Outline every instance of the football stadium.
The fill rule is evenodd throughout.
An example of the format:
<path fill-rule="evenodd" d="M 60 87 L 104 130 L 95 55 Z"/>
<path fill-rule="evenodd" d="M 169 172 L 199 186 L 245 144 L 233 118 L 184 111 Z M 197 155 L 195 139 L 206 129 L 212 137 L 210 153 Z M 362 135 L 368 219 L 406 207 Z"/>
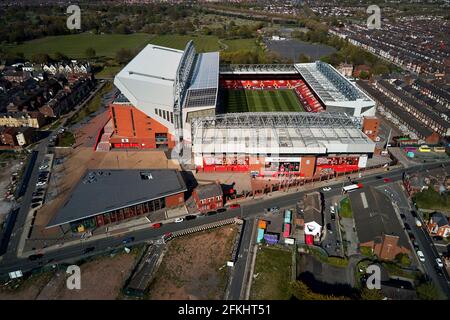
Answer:
<path fill-rule="evenodd" d="M 331 172 L 347 171 L 365 167 L 375 148 L 375 143 L 366 135 L 377 130 L 375 123 L 375 102 L 330 65 L 320 61 L 311 63 L 264 65 L 220 65 L 219 52 L 197 53 L 192 40 L 182 51 L 149 44 L 115 76 L 114 84 L 121 92 L 110 105 L 110 119 L 98 135 L 96 150 L 102 152 L 112 149 L 173 149 L 178 143 L 192 154 L 192 165 L 199 171 L 246 171 L 271 176 L 289 173 L 302 177 L 310 177 L 324 170 Z"/>

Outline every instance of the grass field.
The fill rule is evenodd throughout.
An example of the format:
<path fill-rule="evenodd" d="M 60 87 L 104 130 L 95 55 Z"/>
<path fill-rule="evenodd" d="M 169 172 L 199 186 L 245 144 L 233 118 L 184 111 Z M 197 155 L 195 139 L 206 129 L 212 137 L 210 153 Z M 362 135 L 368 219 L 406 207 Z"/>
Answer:
<path fill-rule="evenodd" d="M 304 111 L 293 90 L 287 89 L 285 90 L 224 90 L 223 99 L 223 103 L 226 109 L 225 112 L 229 113 L 238 112 L 299 112 Z"/>
<path fill-rule="evenodd" d="M 140 48 L 151 42 L 152 36 L 148 34 L 132 34 L 128 35 L 114 34 L 107 34 L 99 35 L 88 33 L 82 33 L 84 34 L 69 35 L 46 37 L 26 42 L 22 44 L 7 48 L 13 52 L 23 52 L 26 58 L 30 58 L 35 53 L 45 53 L 52 54 L 60 52 L 72 58 L 84 58 L 86 49 L 92 47 L 96 52 L 97 56 L 115 57 L 117 51 L 122 48 L 133 49 Z"/>
<path fill-rule="evenodd" d="M 227 47 L 225 51 L 229 51 L 248 50 L 254 50 L 258 49 L 257 43 L 255 38 L 251 38 L 249 39 L 240 39 L 226 40 L 222 40 L 222 41 Z"/>
<path fill-rule="evenodd" d="M 197 52 L 205 52 L 216 51 L 220 50 L 219 40 L 217 36 L 204 36 L 182 35 L 163 35 L 154 37 L 150 41 L 150 43 L 157 45 L 173 48 L 181 50 L 185 48 L 186 45 L 189 40 L 193 40 L 196 48 Z"/>

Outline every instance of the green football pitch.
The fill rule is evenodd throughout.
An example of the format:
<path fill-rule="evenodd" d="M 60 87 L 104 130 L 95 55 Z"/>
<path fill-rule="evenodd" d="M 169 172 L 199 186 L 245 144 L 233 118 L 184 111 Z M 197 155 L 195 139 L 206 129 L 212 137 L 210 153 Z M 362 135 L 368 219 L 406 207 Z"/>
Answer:
<path fill-rule="evenodd" d="M 224 90 L 223 95 L 223 103 L 226 113 L 245 112 L 300 112 L 304 110 L 293 90 L 289 89 L 282 90 Z"/>

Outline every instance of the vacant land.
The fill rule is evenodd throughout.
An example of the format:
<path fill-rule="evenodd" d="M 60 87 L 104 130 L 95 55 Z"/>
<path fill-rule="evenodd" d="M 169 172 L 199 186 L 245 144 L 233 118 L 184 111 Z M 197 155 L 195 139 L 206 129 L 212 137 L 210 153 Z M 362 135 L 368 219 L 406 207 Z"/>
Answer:
<path fill-rule="evenodd" d="M 262 247 L 258 250 L 254 273 L 254 278 L 251 289 L 250 299 L 265 300 L 286 300 L 290 298 L 290 292 L 289 287 L 291 279 L 292 253 L 289 251 L 271 247 Z"/>
<path fill-rule="evenodd" d="M 227 113 L 236 112 L 297 112 L 304 111 L 298 99 L 293 90 L 287 89 L 281 89 L 279 90 L 224 90 L 223 99 L 226 110 Z"/>
<path fill-rule="evenodd" d="M 446 212 L 450 211 L 450 199 L 449 195 L 445 192 L 441 194 L 433 189 L 434 188 L 429 187 L 429 188 L 425 190 L 414 195 L 414 200 L 419 208 L 424 209 L 440 210 Z"/>
<path fill-rule="evenodd" d="M 68 275 L 63 269 L 56 272 L 49 272 L 33 275 L 26 279 L 8 286 L 0 287 L 0 300 L 7 300 L 11 299 L 20 300 L 112 300 L 119 297 L 124 283 L 133 268 L 136 258 L 140 251 L 137 248 L 132 250 L 129 254 L 122 253 L 118 254 L 113 257 L 108 256 L 100 257 L 80 265 L 81 271 L 81 290 L 71 290 L 67 289 L 66 283 Z"/>
<path fill-rule="evenodd" d="M 226 263 L 231 257 L 233 243 L 238 229 L 235 225 L 231 225 L 196 234 L 173 240 L 168 245 L 168 249 L 164 256 L 163 260 L 149 289 L 149 298 L 158 300 L 163 299 L 181 299 L 198 300 L 210 299 L 218 300 L 223 298 L 225 288 L 227 280 L 227 270 Z"/>
<path fill-rule="evenodd" d="M 17 46 L 9 47 L 10 51 L 24 53 L 25 57 L 29 58 L 36 53 L 43 53 L 52 54 L 60 52 L 72 58 L 86 58 L 86 48 L 93 48 L 96 52 L 96 56 L 115 57 L 117 51 L 122 48 L 133 49 L 138 49 L 149 43 L 152 36 L 148 34 L 137 33 L 128 35 L 116 34 L 102 34 L 100 35 L 88 33 L 81 33 L 83 34 L 56 36 L 46 37 L 26 42 Z"/>
<path fill-rule="evenodd" d="M 351 218 L 353 217 L 352 212 L 352 210 L 349 198 L 347 197 L 341 201 L 340 206 L 339 213 L 342 217 L 347 218 Z"/>

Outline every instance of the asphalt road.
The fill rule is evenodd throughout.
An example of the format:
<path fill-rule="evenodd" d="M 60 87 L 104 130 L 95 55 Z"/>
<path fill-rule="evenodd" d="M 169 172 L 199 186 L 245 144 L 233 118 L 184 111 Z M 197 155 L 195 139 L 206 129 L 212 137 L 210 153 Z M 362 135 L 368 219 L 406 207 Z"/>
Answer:
<path fill-rule="evenodd" d="M 254 225 L 254 218 L 245 220 L 244 230 L 243 228 L 242 232 L 241 241 L 237 257 L 237 260 L 234 265 L 232 271 L 232 277 L 231 282 L 229 288 L 229 292 L 227 300 L 240 300 L 242 295 L 242 290 L 244 286 L 244 280 L 245 274 L 247 270 L 247 262 L 250 248 L 252 244 L 252 237 Z"/>
<path fill-rule="evenodd" d="M 446 296 L 450 298 L 450 289 L 448 281 L 448 276 L 445 270 L 441 269 L 443 274 L 442 275 L 438 275 L 435 269 L 436 264 L 436 260 L 439 256 L 431 238 L 428 233 L 424 228 L 416 226 L 415 219 L 410 211 L 415 209 L 411 207 L 408 199 L 403 192 L 400 186 L 396 184 L 392 184 L 386 188 L 391 194 L 396 201 L 401 213 L 405 215 L 405 221 L 409 226 L 421 251 L 422 251 L 425 257 L 425 262 L 419 262 L 422 266 L 425 272 L 435 284 L 437 284 Z"/>
<path fill-rule="evenodd" d="M 0 275 L 13 271 L 21 270 L 25 272 L 44 265 L 66 262 L 75 262 L 85 256 L 84 250 L 89 247 L 96 248 L 88 255 L 93 255 L 100 252 L 110 251 L 125 246 L 122 242 L 124 238 L 131 236 L 135 237 L 134 244 L 145 242 L 149 240 L 155 240 L 162 237 L 165 233 L 182 230 L 234 217 L 239 216 L 246 220 L 263 213 L 265 208 L 273 206 L 277 206 L 281 208 L 295 206 L 298 200 L 302 198 L 304 191 L 277 196 L 268 196 L 264 199 L 250 203 L 241 205 L 242 213 L 240 209 L 234 209 L 211 216 L 200 217 L 194 220 L 189 220 L 182 223 L 177 223 L 167 224 L 158 229 L 143 229 L 122 235 L 114 236 L 98 240 L 94 240 L 76 245 L 66 247 L 47 253 L 41 260 L 35 261 L 30 261 L 25 258 L 18 259 L 11 255 L 9 259 L 2 261 L 0 265 Z M 406 170 L 400 169 L 388 171 L 382 174 L 374 174 L 370 176 L 361 178 L 357 180 L 367 186 L 379 186 L 385 184 L 382 179 L 377 178 L 377 176 L 387 177 L 393 180 L 401 180 L 403 171 L 411 172 L 424 170 L 427 169 L 438 168 L 441 164 L 424 164 Z M 326 197 L 342 193 L 342 182 L 337 183 L 329 183 L 328 186 L 332 187 L 332 190 L 326 193 Z M 15 251 L 13 242 L 10 249 Z M 449 292 L 447 283 L 447 289 L 443 292 Z M 450 168 L 446 168 L 448 173 Z"/>

